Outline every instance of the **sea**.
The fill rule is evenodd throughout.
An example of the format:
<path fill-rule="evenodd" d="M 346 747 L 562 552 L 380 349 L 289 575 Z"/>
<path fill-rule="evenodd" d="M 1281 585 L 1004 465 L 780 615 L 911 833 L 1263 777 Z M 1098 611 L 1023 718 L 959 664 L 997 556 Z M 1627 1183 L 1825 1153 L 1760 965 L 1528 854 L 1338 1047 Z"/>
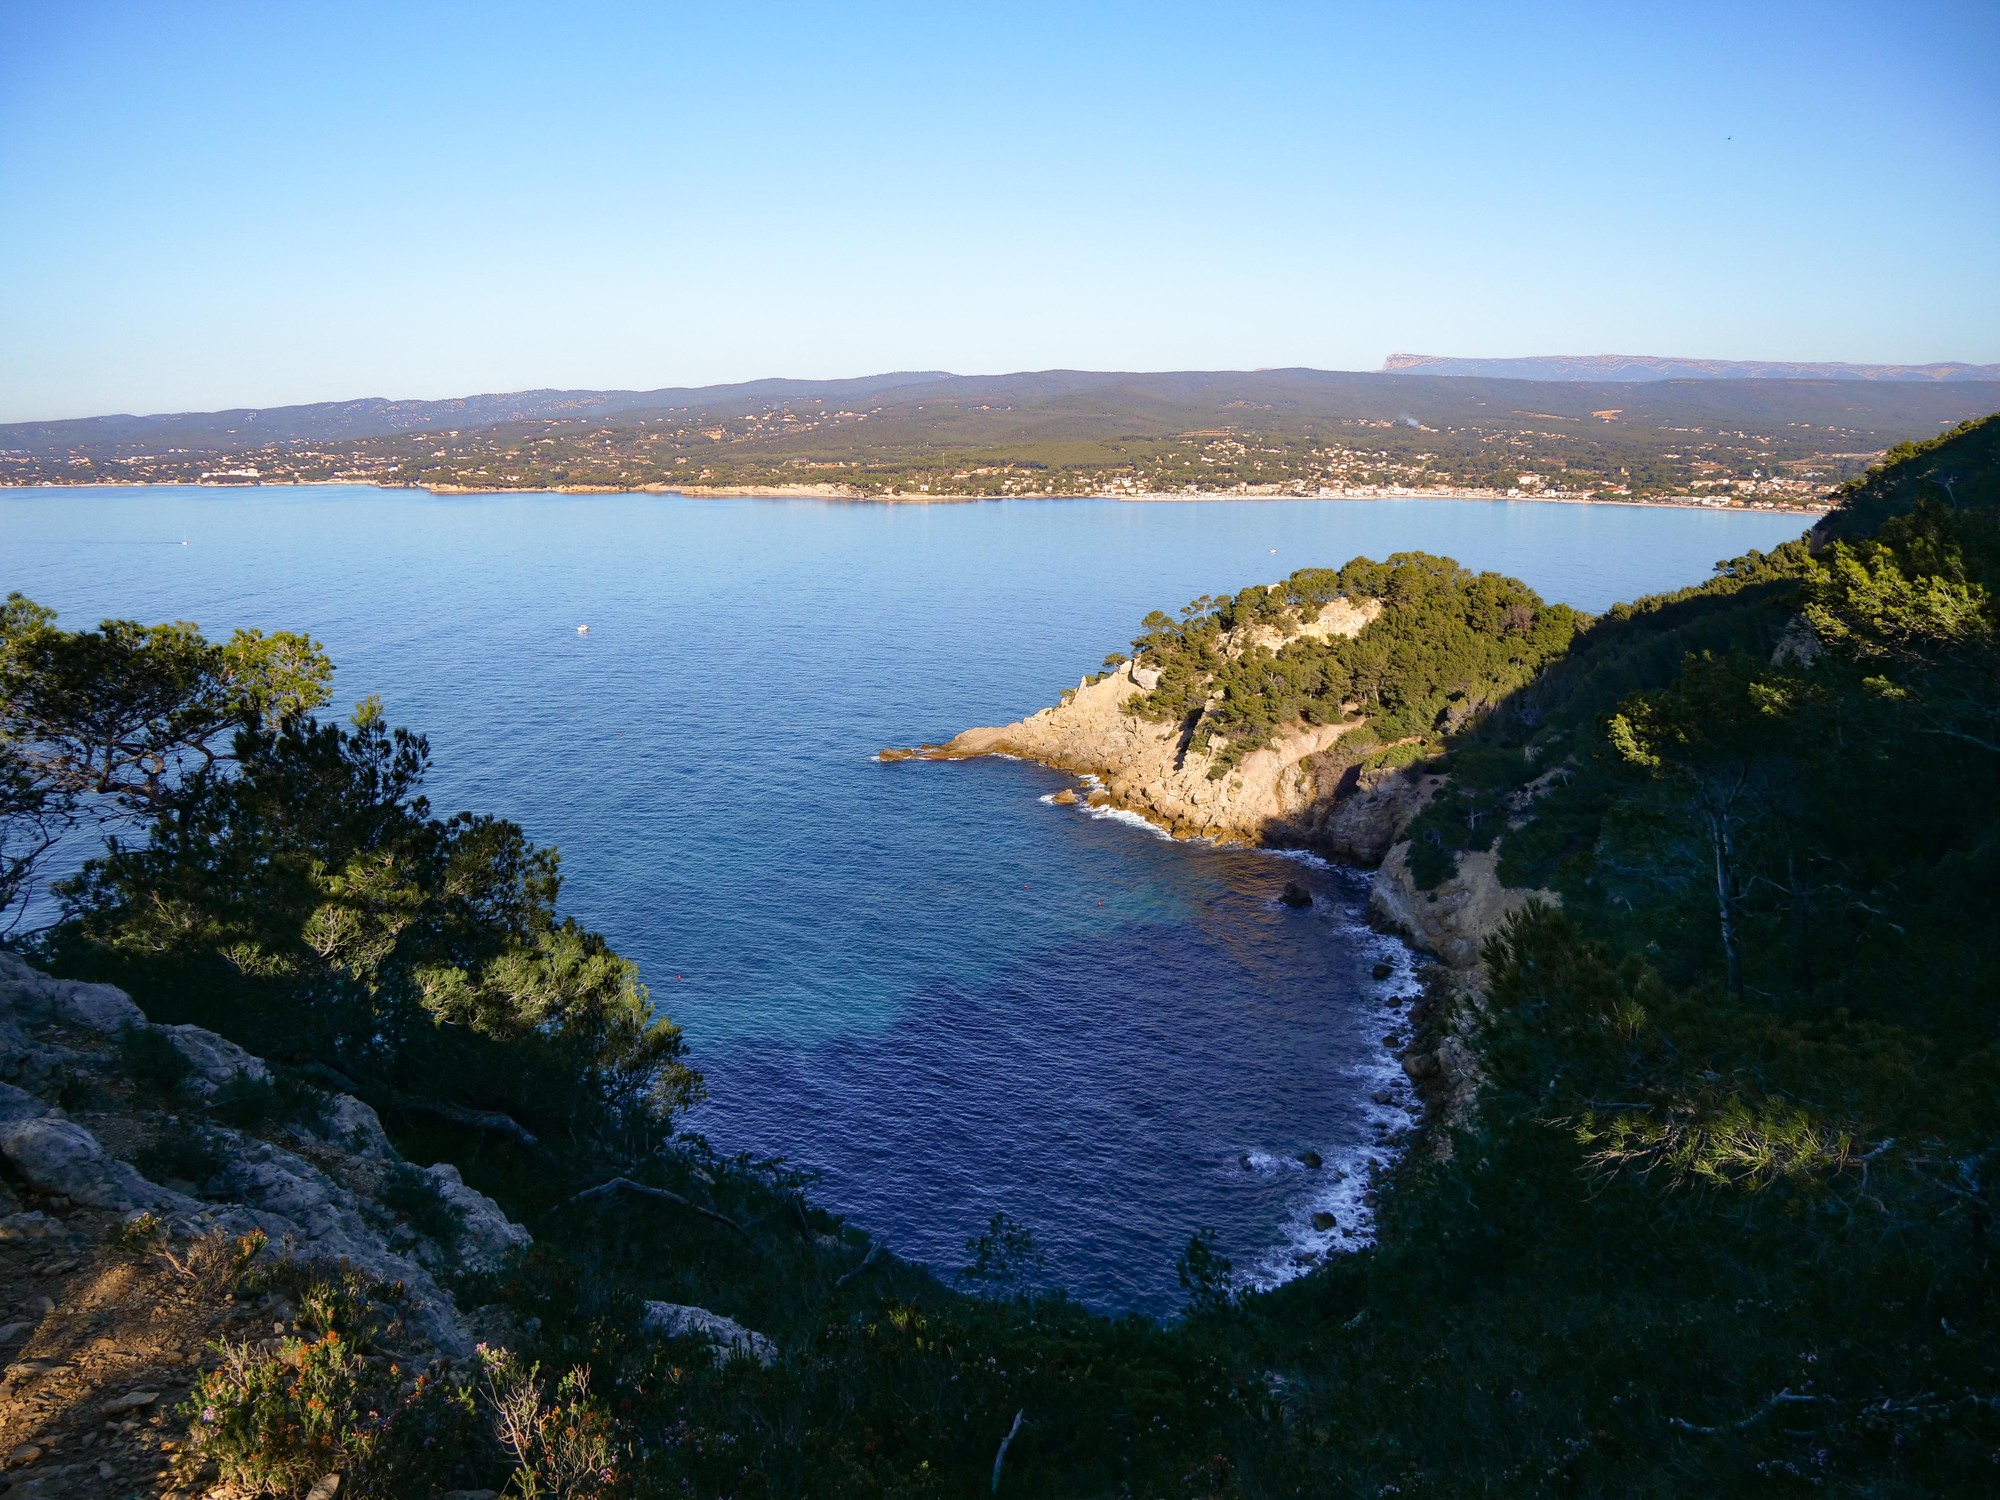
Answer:
<path fill-rule="evenodd" d="M 1312 567 L 1418 549 L 1522 578 L 1546 596 L 1588 610 L 1705 579 L 1717 561 L 1798 536 L 1808 516 L 1705 509 L 1423 499 L 1130 503 L 1094 499 L 905 505 L 643 494 L 460 496 L 328 486 L 0 490 L 0 583 L 56 609 L 71 628 L 114 617 L 310 631 L 338 663 L 338 704 L 380 693 L 391 719 L 429 734 L 434 805 L 504 815 L 563 853 L 563 907 L 638 962 L 657 1007 L 682 1025 L 711 1094 L 683 1123 L 718 1147 L 812 1172 L 814 1200 L 949 1277 L 997 1213 L 1034 1236 L 1038 1280 L 1105 1312 L 1169 1315 L 1182 1301 L 1175 1262 L 1193 1234 L 1206 1231 L 1246 1284 L 1269 1284 L 1370 1242 L 1369 1173 L 1395 1153 L 1413 1112 L 1392 1048 L 1414 980 L 1412 954 L 1365 922 L 1367 876 L 1304 858 L 1166 838 L 1139 820 L 1051 802 L 1072 778 L 1022 761 L 882 763 L 876 753 L 1023 717 L 1127 646 L 1146 612 Z M 1279 902 L 1288 880 L 1312 889 L 1310 909 Z"/>

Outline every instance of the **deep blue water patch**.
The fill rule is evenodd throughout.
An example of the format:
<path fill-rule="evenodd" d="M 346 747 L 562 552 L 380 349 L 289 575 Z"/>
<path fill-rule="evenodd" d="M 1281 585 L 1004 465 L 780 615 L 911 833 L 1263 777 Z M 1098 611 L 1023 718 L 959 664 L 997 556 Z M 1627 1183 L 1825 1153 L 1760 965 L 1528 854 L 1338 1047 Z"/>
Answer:
<path fill-rule="evenodd" d="M 1166 1309 L 1177 1299 L 1172 1259 L 1193 1229 L 1213 1226 L 1226 1253 L 1269 1274 L 1357 1229 L 1358 1165 L 1402 1106 L 1385 1104 L 1387 1000 L 1408 983 L 1369 977 L 1394 946 L 1361 922 L 1366 888 L 1354 876 L 1257 853 L 1186 844 L 1040 800 L 1066 779 L 1018 762 L 882 765 L 875 752 L 1032 712 L 1126 641 L 1147 610 L 1351 557 L 1422 548 L 1502 571 L 1585 609 L 1700 580 L 1716 560 L 1798 534 L 1802 518 L 1679 510 L 1437 501 L 1138 504 L 1086 501 L 906 507 L 641 496 L 459 497 L 329 488 L 0 491 L 0 581 L 58 609 L 71 626 L 109 615 L 311 630 L 340 664 L 341 699 L 381 692 L 393 719 L 430 732 L 435 803 L 509 815 L 565 853 L 566 907 L 640 961 L 657 1001 L 686 1028 L 715 1096 L 691 1122 L 724 1146 L 786 1156 L 823 1172 L 820 1196 L 908 1254 L 949 1268 L 995 1210 L 1029 1225 L 1049 1252 L 1049 1277 L 1104 1308 Z M 1322 896 L 1309 912 L 1284 909 L 1276 893 L 1301 873 Z M 1334 1208 L 1342 1230 L 1317 1235 L 1306 1221 L 1314 1206 Z"/>

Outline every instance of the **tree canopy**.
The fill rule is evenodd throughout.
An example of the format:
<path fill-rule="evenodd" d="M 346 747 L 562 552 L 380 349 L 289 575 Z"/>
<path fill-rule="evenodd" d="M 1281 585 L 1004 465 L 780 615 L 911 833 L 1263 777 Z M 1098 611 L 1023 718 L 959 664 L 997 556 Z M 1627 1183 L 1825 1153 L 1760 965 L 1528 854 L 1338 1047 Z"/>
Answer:
<path fill-rule="evenodd" d="M 1464 569 L 1450 560 L 1421 553 L 1398 553 L 1380 563 L 1360 557 L 1339 569 L 1303 569 L 1277 584 L 1195 599 L 1175 619 L 1155 610 L 1133 643 L 1134 660 L 1160 671 L 1158 685 L 1134 705 L 1146 718 L 1191 725 L 1191 746 L 1213 754 L 1215 775 L 1290 724 L 1368 721 L 1367 733 L 1348 737 L 1351 746 L 1409 741 L 1431 748 L 1531 679 L 1539 667 L 1562 652 L 1586 619 L 1566 605 L 1549 605 L 1519 580 Z M 1337 599 L 1357 605 L 1379 600 L 1381 612 L 1353 637 L 1299 634 Z"/>

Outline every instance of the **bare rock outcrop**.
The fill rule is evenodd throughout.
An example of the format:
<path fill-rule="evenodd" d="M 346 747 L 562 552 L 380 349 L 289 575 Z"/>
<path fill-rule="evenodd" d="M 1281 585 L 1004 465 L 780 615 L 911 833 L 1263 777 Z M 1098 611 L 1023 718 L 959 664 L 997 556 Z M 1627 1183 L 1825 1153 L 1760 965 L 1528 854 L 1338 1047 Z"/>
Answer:
<path fill-rule="evenodd" d="M 1083 680 L 1060 703 L 1009 725 L 965 730 L 943 745 L 883 753 L 883 759 L 963 759 L 989 755 L 1012 755 L 1095 779 L 1091 800 L 1138 814 L 1178 836 L 1318 849 L 1361 864 L 1375 864 L 1429 794 L 1425 779 L 1393 771 L 1363 773 L 1328 752 L 1365 721 L 1358 716 L 1335 724 L 1294 723 L 1217 774 L 1218 757 L 1193 746 L 1195 725 L 1159 722 L 1134 713 L 1134 701 L 1158 686 L 1158 671 L 1128 660 L 1097 681 Z M 1260 622 L 1226 634 L 1216 647 L 1223 656 L 1279 647 L 1294 639 L 1356 635 L 1381 613 L 1381 602 L 1337 599 L 1314 619 L 1285 631 Z"/>
<path fill-rule="evenodd" d="M 453 1260 L 466 1271 L 491 1271 L 499 1268 L 512 1254 L 529 1248 L 533 1239 L 525 1228 L 508 1219 L 495 1201 L 464 1183 L 457 1168 L 451 1163 L 437 1163 L 424 1170 L 439 1198 L 454 1211 L 460 1222 L 455 1246 L 447 1247 Z"/>
<path fill-rule="evenodd" d="M 1409 843 L 1394 846 L 1375 873 L 1370 892 L 1370 915 L 1440 961 L 1461 990 L 1475 991 L 1482 987 L 1481 950 L 1485 942 L 1512 915 L 1534 899 L 1558 905 L 1561 897 L 1553 891 L 1511 888 L 1498 880 L 1498 849 L 1462 851 L 1453 873 L 1433 890 L 1420 889 L 1409 869 Z"/>
<path fill-rule="evenodd" d="M 749 1329 L 734 1320 L 697 1306 L 656 1301 L 646 1301 L 641 1326 L 651 1333 L 666 1337 L 698 1339 L 710 1343 L 718 1365 L 738 1356 L 748 1358 L 768 1367 L 777 1357 L 777 1346 L 766 1336 Z"/>
<path fill-rule="evenodd" d="M 391 1172 L 407 1173 L 371 1107 L 347 1094 L 329 1096 L 318 1113 L 257 1135 L 206 1116 L 205 1107 L 231 1079 L 269 1080 L 269 1066 L 234 1043 L 196 1026 L 154 1026 L 121 990 L 46 977 L 13 955 L 0 953 L 0 1157 L 14 1181 L 43 1206 L 12 1216 L 18 1236 L 61 1231 L 62 1214 L 73 1208 L 154 1215 L 176 1235 L 263 1233 L 276 1253 L 339 1262 L 410 1290 L 410 1329 L 441 1354 L 465 1355 L 472 1350 L 471 1332 L 434 1272 L 492 1269 L 531 1243 L 530 1235 L 445 1163 L 424 1169 L 424 1176 L 460 1226 L 453 1245 L 435 1244 L 408 1227 L 382 1200 Z M 121 1045 L 133 1031 L 154 1031 L 189 1065 L 176 1100 L 150 1099 L 121 1073 Z M 213 1166 L 200 1184 L 154 1182 L 139 1169 L 148 1145 L 174 1139 L 197 1140 Z M 61 1108 L 58 1100 L 80 1090 L 92 1100 L 87 1107 Z"/>

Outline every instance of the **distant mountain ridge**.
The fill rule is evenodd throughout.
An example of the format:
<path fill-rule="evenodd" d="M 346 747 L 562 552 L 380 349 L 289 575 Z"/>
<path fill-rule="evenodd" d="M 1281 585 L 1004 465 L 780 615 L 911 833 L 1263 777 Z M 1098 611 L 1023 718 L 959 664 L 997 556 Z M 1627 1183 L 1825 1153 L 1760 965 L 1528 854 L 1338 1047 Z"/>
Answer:
<path fill-rule="evenodd" d="M 2000 366 L 1929 366 L 1961 372 L 1950 377 L 1782 376 L 1782 370 L 1884 370 L 1901 367 L 1759 365 L 1614 356 L 1475 361 L 1398 354 L 1379 372 L 1291 369 L 1131 372 L 1054 369 L 983 376 L 908 370 L 832 380 L 770 378 L 733 384 L 636 390 L 541 389 L 430 400 L 373 398 L 224 411 L 109 415 L 0 424 L 0 455 L 224 454 L 301 444 L 350 445 L 426 433 L 472 432 L 523 423 L 598 421 L 621 424 L 807 407 L 886 407 L 938 417 L 937 402 L 964 416 L 983 413 L 991 426 L 1019 427 L 1032 412 L 1040 435 L 1097 438 L 1107 433 L 1166 432 L 1262 419 L 1282 412 L 1298 418 L 1444 422 L 1468 420 L 1490 406 L 1528 406 L 1584 418 L 1598 408 L 1658 407 L 1671 424 L 1775 420 L 1848 425 L 1866 410 L 1865 426 L 1887 425 L 1897 439 L 2000 406 Z M 1630 389 L 1645 382 L 1657 387 L 1648 397 Z M 1843 385 L 1837 396 L 1824 388 L 1833 377 Z M 1993 393 L 1964 389 L 1984 379 Z"/>
<path fill-rule="evenodd" d="M 1977 365 L 1959 362 L 1907 365 L 1721 360 L 1638 355 L 1542 356 L 1481 359 L 1399 353 L 1386 357 L 1382 372 L 1552 381 L 1635 382 L 1686 379 L 1780 379 L 1919 382 L 2000 380 L 2000 364 Z"/>
<path fill-rule="evenodd" d="M 428 400 L 375 398 L 281 406 L 142 415 L 122 414 L 0 424 L 0 450 L 34 451 L 57 446 L 132 443 L 170 444 L 195 451 L 228 451 L 264 443 L 298 441 L 336 442 L 381 437 L 403 432 L 483 428 L 511 422 L 664 411 L 687 406 L 779 401 L 807 396 L 865 399 L 904 387 L 959 378 L 940 372 L 896 372 L 842 380 L 816 381 L 776 378 L 727 385 L 661 388 L 647 391 L 541 389 Z"/>

